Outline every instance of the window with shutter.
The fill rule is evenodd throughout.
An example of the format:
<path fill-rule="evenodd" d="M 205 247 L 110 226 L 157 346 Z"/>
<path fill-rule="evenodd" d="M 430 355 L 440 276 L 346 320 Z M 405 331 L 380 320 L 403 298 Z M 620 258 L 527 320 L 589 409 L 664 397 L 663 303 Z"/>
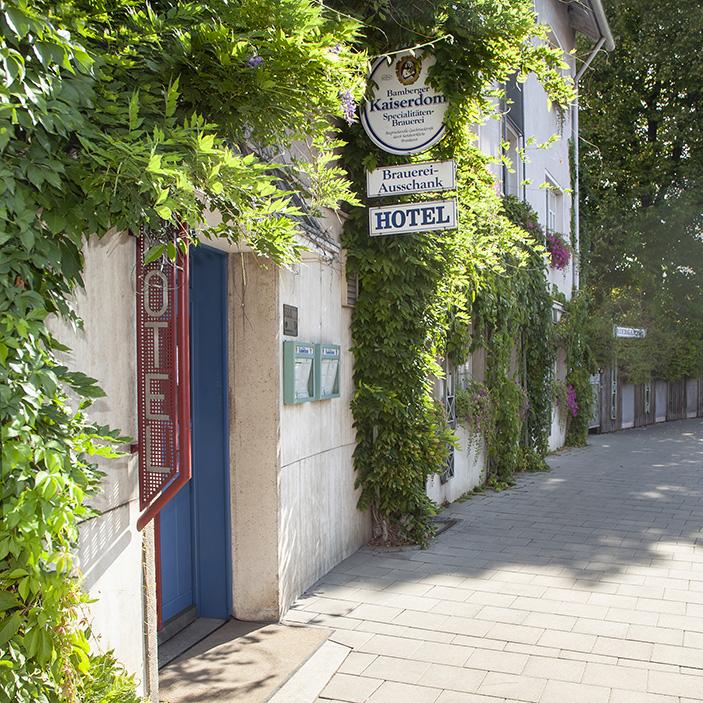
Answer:
<path fill-rule="evenodd" d="M 360 290 L 360 282 L 358 273 L 351 273 L 347 271 L 346 276 L 346 293 L 345 304 L 348 306 L 354 306 L 357 302 Z"/>

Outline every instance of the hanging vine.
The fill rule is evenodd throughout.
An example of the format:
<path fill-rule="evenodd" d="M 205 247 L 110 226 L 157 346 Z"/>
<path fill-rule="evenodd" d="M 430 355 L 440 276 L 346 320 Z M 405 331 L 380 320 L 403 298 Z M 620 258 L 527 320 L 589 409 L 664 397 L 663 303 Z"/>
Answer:
<path fill-rule="evenodd" d="M 592 315 L 592 301 L 587 291 L 581 290 L 569 301 L 563 300 L 564 314 L 555 329 L 559 345 L 565 351 L 567 373 L 565 382 L 566 404 L 562 409 L 566 411 L 567 423 L 566 446 L 582 446 L 586 444 L 593 403 L 592 387 L 590 383 L 590 375 L 597 370 L 594 357 L 591 350 L 591 342 L 590 327 Z"/>
<path fill-rule="evenodd" d="M 101 477 L 94 458 L 114 456 L 119 434 L 90 421 L 90 402 L 102 394 L 95 381 L 63 365 L 57 357 L 67 350 L 50 331 L 46 321 L 55 314 L 80 325 L 71 303 L 74 291 L 82 285 L 83 249 L 88 236 L 146 227 L 155 232 L 176 220 L 209 236 L 245 242 L 257 253 L 281 264 L 295 259 L 302 244 L 291 192 L 282 187 L 277 169 L 262 156 L 266 148 L 290 145 L 293 140 L 312 145 L 309 155 L 283 168 L 311 201 L 334 206 L 340 198 L 355 201 L 342 172 L 330 165 L 330 117 L 343 118 L 342 96 L 359 96 L 366 56 L 349 45 L 357 38 L 358 24 L 328 12 L 313 0 L 257 0 L 139 5 L 129 1 L 59 3 L 0 0 L 0 18 L 0 526 L 0 701 L 23 703 L 96 703 L 108 700 L 137 701 L 134 683 L 109 654 L 93 653 L 74 558 L 79 522 L 95 515 L 85 502 L 98 491 Z M 148 256 L 176 257 L 176 244 L 157 243 Z M 214 223 L 205 215 L 217 210 L 222 218 Z"/>

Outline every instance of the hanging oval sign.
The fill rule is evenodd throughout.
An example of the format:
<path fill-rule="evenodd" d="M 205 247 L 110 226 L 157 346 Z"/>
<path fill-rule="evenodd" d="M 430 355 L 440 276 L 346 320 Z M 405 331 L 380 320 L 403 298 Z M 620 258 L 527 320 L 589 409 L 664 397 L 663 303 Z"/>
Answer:
<path fill-rule="evenodd" d="M 368 81 L 375 84 L 373 97 L 365 102 L 360 121 L 372 142 L 386 152 L 402 155 L 419 153 L 428 149 L 441 140 L 445 131 L 444 119 L 448 104 L 447 97 L 427 84 L 428 69 L 435 63 L 435 56 L 430 53 L 412 55 L 408 53 L 395 57 L 390 63 L 386 57 L 377 60 L 373 65 Z"/>

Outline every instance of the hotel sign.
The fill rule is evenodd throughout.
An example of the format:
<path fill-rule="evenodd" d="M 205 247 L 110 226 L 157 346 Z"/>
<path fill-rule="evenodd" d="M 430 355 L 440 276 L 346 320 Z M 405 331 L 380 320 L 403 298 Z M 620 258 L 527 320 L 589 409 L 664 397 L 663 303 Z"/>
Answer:
<path fill-rule="evenodd" d="M 415 154 L 425 151 L 441 140 L 445 132 L 444 120 L 448 105 L 447 97 L 427 84 L 428 71 L 435 62 L 435 56 L 427 51 L 397 55 L 389 61 L 385 56 L 374 63 L 368 80 L 374 87 L 373 97 L 366 101 L 361 116 L 361 122 L 371 141 L 386 152 L 402 155 Z"/>
<path fill-rule="evenodd" d="M 456 188 L 455 161 L 445 161 L 443 162 L 424 162 L 383 167 L 367 172 L 367 196 L 374 197 L 394 196 L 425 192 L 449 190 Z"/>
<path fill-rule="evenodd" d="M 148 248 L 146 231 L 138 239 L 136 266 L 137 366 L 137 401 L 138 407 L 140 508 L 145 509 L 180 472 L 185 462 L 189 460 L 189 434 L 188 301 L 187 258 L 181 254 L 177 264 L 160 260 L 144 265 L 144 252 Z"/>
<path fill-rule="evenodd" d="M 626 327 L 614 326 L 614 335 L 616 338 L 633 339 L 642 339 L 646 337 L 646 329 Z"/>
<path fill-rule="evenodd" d="M 383 206 L 369 209 L 369 231 L 371 236 L 381 236 L 439 230 L 455 229 L 457 225 L 457 202 L 455 198 L 450 200 L 418 202 Z"/>

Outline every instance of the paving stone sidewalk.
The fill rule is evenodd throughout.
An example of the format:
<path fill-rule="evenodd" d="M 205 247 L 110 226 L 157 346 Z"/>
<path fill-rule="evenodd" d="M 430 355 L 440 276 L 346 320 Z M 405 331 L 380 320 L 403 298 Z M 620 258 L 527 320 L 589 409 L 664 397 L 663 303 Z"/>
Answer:
<path fill-rule="evenodd" d="M 517 487 L 502 493 L 487 493 L 450 506 L 443 514 L 460 520 L 423 551 L 386 551 L 363 549 L 337 566 L 291 608 L 285 621 L 334 628 L 333 639 L 351 650 L 322 693 L 318 703 L 514 703 L 690 703 L 703 700 L 703 420 L 689 420 L 592 438 L 590 446 L 551 458 L 553 472 L 520 477 Z"/>

